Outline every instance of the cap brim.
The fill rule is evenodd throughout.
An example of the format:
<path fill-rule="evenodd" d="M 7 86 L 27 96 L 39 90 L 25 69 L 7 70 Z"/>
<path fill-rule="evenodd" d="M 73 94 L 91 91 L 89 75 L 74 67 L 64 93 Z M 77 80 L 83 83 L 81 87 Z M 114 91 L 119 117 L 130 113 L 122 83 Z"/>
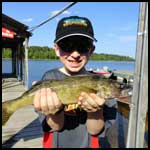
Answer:
<path fill-rule="evenodd" d="M 79 36 L 83 36 L 93 40 L 93 41 L 97 42 L 97 40 L 93 37 L 90 36 L 86 34 L 76 33 L 72 33 L 74 34 L 69 34 L 59 38 L 53 42 L 57 42 L 56 43 L 65 38 L 72 36 L 78 35 Z"/>

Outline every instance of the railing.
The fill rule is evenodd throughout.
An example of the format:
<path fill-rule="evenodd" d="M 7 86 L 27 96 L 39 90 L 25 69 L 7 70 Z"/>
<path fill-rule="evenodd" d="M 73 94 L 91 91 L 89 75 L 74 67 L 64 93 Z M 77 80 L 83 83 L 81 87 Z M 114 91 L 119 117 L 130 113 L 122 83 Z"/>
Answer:
<path fill-rule="evenodd" d="M 133 95 L 131 101 L 130 109 L 129 124 L 128 130 L 127 143 L 126 147 L 129 148 L 143 148 L 144 142 L 145 126 L 145 122 L 148 109 L 148 34 L 148 2 L 141 2 L 140 5 L 139 17 L 138 24 L 137 44 L 136 47 L 136 54 L 135 69 L 134 76 Z"/>

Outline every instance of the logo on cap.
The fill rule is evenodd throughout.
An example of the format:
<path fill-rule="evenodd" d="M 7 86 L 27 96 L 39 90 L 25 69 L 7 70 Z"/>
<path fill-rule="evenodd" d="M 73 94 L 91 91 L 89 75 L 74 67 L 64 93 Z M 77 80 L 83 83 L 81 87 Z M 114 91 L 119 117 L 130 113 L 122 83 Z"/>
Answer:
<path fill-rule="evenodd" d="M 74 25 L 85 26 L 86 28 L 87 25 L 86 20 L 75 18 L 77 19 L 73 19 L 72 17 L 72 19 L 68 19 L 64 21 L 63 26 L 64 27 L 66 27 Z"/>

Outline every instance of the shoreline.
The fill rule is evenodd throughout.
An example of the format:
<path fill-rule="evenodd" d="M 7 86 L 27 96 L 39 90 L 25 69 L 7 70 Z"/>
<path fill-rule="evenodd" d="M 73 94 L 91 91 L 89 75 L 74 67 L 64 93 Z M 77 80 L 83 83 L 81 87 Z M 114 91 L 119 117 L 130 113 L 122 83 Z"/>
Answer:
<path fill-rule="evenodd" d="M 109 62 L 135 62 L 135 60 L 95 60 L 89 59 L 89 61 L 96 61 Z M 56 60 L 57 61 L 58 60 L 59 62 L 59 59 L 29 59 L 27 60 L 40 61 L 44 61 L 44 60 L 48 61 L 52 61 Z M 2 58 L 2 60 L 11 60 L 11 58 Z"/>

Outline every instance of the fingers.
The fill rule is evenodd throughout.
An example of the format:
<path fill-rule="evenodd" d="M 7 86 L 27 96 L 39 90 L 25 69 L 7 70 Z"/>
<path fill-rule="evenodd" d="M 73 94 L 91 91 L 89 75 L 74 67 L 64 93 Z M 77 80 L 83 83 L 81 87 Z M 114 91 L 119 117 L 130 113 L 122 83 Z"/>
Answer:
<path fill-rule="evenodd" d="M 59 110 L 61 107 L 62 109 L 62 104 L 58 98 L 56 92 L 55 93 L 52 89 L 52 96 L 54 100 L 55 98 L 54 104 L 55 108 Z"/>
<path fill-rule="evenodd" d="M 48 105 L 49 113 L 54 114 L 59 110 L 60 110 L 61 107 L 62 109 L 62 104 L 58 98 L 56 94 L 52 89 L 48 88 L 47 91 L 48 92 L 47 95 L 47 99 Z"/>
<path fill-rule="evenodd" d="M 99 106 L 102 106 L 105 102 L 105 98 L 102 98 L 93 93 L 92 93 L 89 95 L 93 98 L 91 99 L 94 99 L 95 103 Z"/>
<path fill-rule="evenodd" d="M 49 112 L 54 112 L 55 109 L 52 95 L 52 92 L 50 88 L 48 88 L 47 91 L 47 101 Z"/>
<path fill-rule="evenodd" d="M 41 93 L 39 89 L 35 94 L 33 103 L 36 110 L 41 111 L 41 103 L 40 105 L 41 101 L 40 103 L 41 96 L 40 92 Z"/>
<path fill-rule="evenodd" d="M 37 110 L 42 112 L 42 113 L 46 115 L 50 114 L 54 114 L 62 108 L 62 104 L 58 98 L 56 94 L 52 89 L 48 88 L 44 88 L 40 90 L 35 94 L 34 99 L 34 106 Z"/>
<path fill-rule="evenodd" d="M 40 99 L 41 104 L 41 108 L 43 113 L 47 115 L 49 110 L 47 102 L 47 90 L 48 89 L 45 88 L 41 89 L 41 101 Z"/>
<path fill-rule="evenodd" d="M 78 105 L 86 111 L 89 112 L 95 112 L 100 109 L 101 109 L 101 108 L 105 102 L 105 99 L 99 97 L 95 94 L 94 93 L 88 94 L 84 92 L 82 92 L 79 98 L 79 100 Z"/>

